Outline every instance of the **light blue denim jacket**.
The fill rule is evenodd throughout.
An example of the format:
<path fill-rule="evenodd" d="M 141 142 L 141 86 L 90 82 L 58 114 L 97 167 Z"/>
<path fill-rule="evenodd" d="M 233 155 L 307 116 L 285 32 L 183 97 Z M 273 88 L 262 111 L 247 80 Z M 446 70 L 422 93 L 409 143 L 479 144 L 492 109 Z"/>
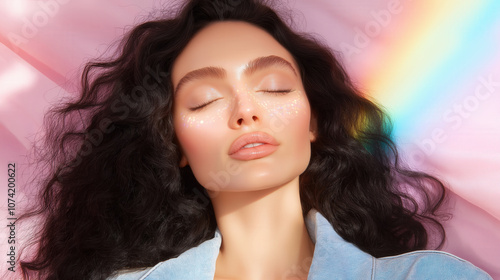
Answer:
<path fill-rule="evenodd" d="M 488 274 L 466 261 L 446 252 L 436 251 L 416 251 L 400 255 L 380 258 L 376 258 L 360 250 L 354 245 L 343 240 L 335 231 L 327 220 L 316 210 L 311 210 L 306 217 L 306 223 L 309 234 L 315 245 L 314 253 L 307 280 L 356 279 L 471 279 L 477 280 L 484 279 L 492 279 Z M 173 280 L 210 280 L 214 279 L 216 260 L 218 256 L 222 238 L 220 233 L 217 229 L 214 237 L 172 259 L 167 260 L 147 269 L 133 272 L 123 272 L 107 280 L 135 280 L 139 279 L 152 280 L 166 279 Z"/>

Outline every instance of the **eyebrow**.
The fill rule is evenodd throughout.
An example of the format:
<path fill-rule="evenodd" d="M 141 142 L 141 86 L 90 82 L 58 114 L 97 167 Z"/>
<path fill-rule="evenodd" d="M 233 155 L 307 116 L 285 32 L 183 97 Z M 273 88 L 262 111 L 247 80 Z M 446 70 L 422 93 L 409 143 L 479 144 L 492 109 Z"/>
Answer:
<path fill-rule="evenodd" d="M 284 59 L 278 56 L 270 55 L 271 56 L 260 57 L 253 60 L 248 63 L 245 68 L 243 72 L 244 75 L 248 76 L 260 70 L 274 66 L 276 66 L 291 70 L 297 77 L 297 73 L 291 63 Z M 208 66 L 210 67 L 205 67 L 191 71 L 181 78 L 174 92 L 174 95 L 179 91 L 181 87 L 190 82 L 201 79 L 210 78 L 224 79 L 226 76 L 226 69 L 219 67 Z"/>

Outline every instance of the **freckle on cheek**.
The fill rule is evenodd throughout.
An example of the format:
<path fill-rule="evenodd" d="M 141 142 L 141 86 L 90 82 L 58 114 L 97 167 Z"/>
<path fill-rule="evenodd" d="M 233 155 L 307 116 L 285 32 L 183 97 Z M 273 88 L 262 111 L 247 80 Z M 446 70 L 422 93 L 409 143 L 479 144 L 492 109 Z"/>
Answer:
<path fill-rule="evenodd" d="M 298 96 L 291 101 L 284 104 L 263 104 L 263 107 L 270 112 L 270 116 L 273 117 L 284 117 L 288 119 L 291 119 L 296 117 L 299 116 L 301 111 L 304 110 L 305 105 L 304 102 L 303 98 L 299 96 Z"/>
<path fill-rule="evenodd" d="M 182 128 L 186 128 L 201 127 L 215 123 L 215 122 L 223 117 L 224 111 L 225 108 L 220 108 L 210 114 L 206 114 L 202 116 L 198 116 L 183 114 L 181 114 L 181 118 L 182 122 L 181 121 Z"/>

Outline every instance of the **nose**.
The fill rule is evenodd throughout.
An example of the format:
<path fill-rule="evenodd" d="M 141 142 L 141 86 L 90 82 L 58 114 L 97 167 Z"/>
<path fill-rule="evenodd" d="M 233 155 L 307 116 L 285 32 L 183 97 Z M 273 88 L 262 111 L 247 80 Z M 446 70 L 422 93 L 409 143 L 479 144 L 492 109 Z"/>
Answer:
<path fill-rule="evenodd" d="M 236 129 L 246 125 L 246 126 L 250 126 L 260 121 L 259 114 L 259 107 L 256 103 L 255 98 L 251 93 L 244 91 L 236 92 L 233 102 L 231 116 L 229 120 L 229 128 Z"/>

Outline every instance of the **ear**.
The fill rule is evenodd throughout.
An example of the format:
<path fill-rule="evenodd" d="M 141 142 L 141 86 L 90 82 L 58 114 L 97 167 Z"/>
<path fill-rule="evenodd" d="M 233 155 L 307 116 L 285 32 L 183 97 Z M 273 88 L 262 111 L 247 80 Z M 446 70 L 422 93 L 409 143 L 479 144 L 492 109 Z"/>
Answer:
<path fill-rule="evenodd" d="M 312 112 L 311 111 L 311 116 L 309 130 L 310 128 L 309 134 L 310 142 L 314 142 L 316 140 L 317 136 L 317 120 L 316 115 Z"/>
<path fill-rule="evenodd" d="M 181 159 L 179 163 L 179 167 L 182 167 L 180 168 L 187 166 L 188 164 L 187 158 L 186 158 L 184 154 L 182 154 Z"/>

